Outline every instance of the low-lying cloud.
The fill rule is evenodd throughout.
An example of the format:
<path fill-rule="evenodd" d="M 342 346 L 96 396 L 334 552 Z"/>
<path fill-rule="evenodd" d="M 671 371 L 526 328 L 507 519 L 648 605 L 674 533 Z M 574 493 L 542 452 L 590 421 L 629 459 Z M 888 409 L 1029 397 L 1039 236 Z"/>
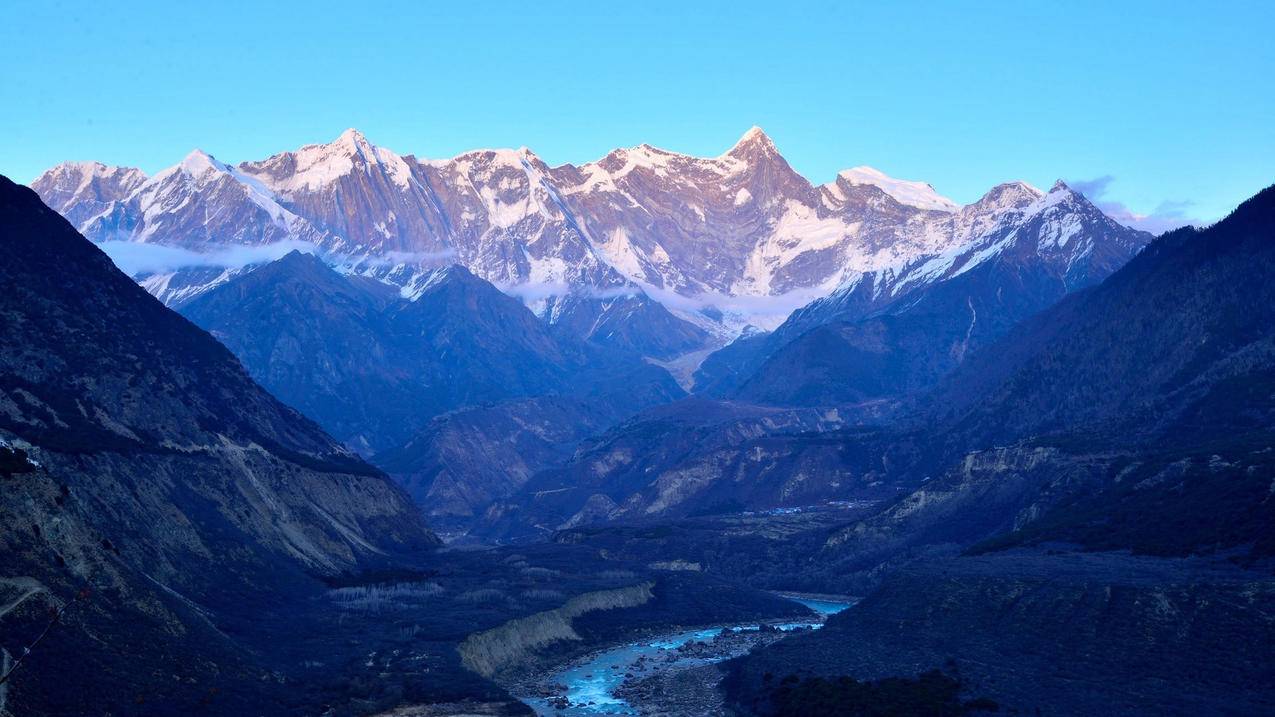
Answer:
<path fill-rule="evenodd" d="M 202 268 L 236 269 L 274 261 L 294 251 L 321 256 L 331 263 L 361 268 L 434 263 L 454 258 L 456 254 L 452 249 L 430 252 L 409 252 L 393 251 L 375 255 L 350 256 L 325 254 L 314 243 L 298 240 L 287 240 L 261 245 L 209 245 L 198 250 L 187 248 L 120 240 L 111 240 L 97 244 L 112 260 L 120 270 L 131 276 L 170 273 L 181 269 Z"/>
<path fill-rule="evenodd" d="M 262 245 L 212 245 L 198 250 L 187 248 L 111 239 L 97 244 L 123 272 L 132 276 L 172 273 L 182 269 L 201 268 L 237 269 L 274 261 L 294 251 L 322 256 L 328 262 L 356 271 L 373 267 L 390 267 L 400 265 L 425 265 L 447 261 L 457 256 L 453 249 L 429 252 L 390 252 L 374 255 L 328 255 L 311 242 L 288 240 Z M 794 311 L 828 292 L 820 288 L 798 290 L 779 295 L 757 296 L 733 296 L 715 293 L 705 293 L 689 296 L 641 282 L 609 287 L 574 287 L 565 282 L 528 282 L 498 287 L 504 292 L 530 305 L 557 296 L 575 295 L 595 299 L 606 299 L 644 294 L 671 310 L 689 313 L 715 311 L 765 329 L 774 329 Z"/>
<path fill-rule="evenodd" d="M 692 312 L 715 310 L 763 329 L 772 330 L 782 324 L 791 313 L 828 293 L 827 289 L 819 287 L 800 289 L 774 295 L 742 295 L 734 296 L 716 293 L 703 293 L 692 296 L 685 296 L 670 290 L 644 285 L 646 293 L 670 309 Z"/>
<path fill-rule="evenodd" d="M 777 295 L 748 295 L 734 296 L 717 293 L 702 293 L 690 296 L 642 282 L 610 287 L 589 287 L 573 286 L 564 282 L 529 282 L 500 286 L 501 291 L 528 304 L 533 304 L 550 298 L 571 295 L 594 299 L 606 299 L 620 297 L 645 295 L 672 311 L 693 314 L 715 311 L 767 330 L 777 327 L 794 311 L 827 294 L 827 290 L 822 288 L 801 289 Z"/>
<path fill-rule="evenodd" d="M 1158 234 L 1190 224 L 1199 226 L 1208 223 L 1189 215 L 1189 209 L 1194 203 L 1190 201 L 1163 201 L 1149 214 L 1140 214 L 1133 211 L 1124 203 L 1106 198 L 1109 185 L 1116 179 L 1111 175 L 1105 175 L 1093 179 L 1085 180 L 1070 180 L 1066 183 L 1074 190 L 1081 193 L 1114 220 L 1129 227 Z"/>
<path fill-rule="evenodd" d="M 373 255 L 362 255 L 348 259 L 357 267 L 379 267 L 418 264 L 425 264 L 443 262 L 454 258 L 458 255 L 454 249 L 447 248 L 438 251 L 420 252 L 391 251 Z"/>
<path fill-rule="evenodd" d="M 627 296 L 635 296 L 643 292 L 636 286 L 592 287 L 572 286 L 565 282 L 526 282 L 524 283 L 502 285 L 498 286 L 502 292 L 519 299 L 526 303 L 532 303 L 555 297 L 573 295 L 594 299 L 606 299 Z"/>
<path fill-rule="evenodd" d="M 144 274 L 161 274 L 189 268 L 237 268 L 276 260 L 293 251 L 314 254 L 320 253 L 313 243 L 297 240 L 286 240 L 262 245 L 218 245 L 203 251 L 157 244 L 123 241 L 108 241 L 97 244 L 112 260 L 121 271 L 132 276 Z"/>

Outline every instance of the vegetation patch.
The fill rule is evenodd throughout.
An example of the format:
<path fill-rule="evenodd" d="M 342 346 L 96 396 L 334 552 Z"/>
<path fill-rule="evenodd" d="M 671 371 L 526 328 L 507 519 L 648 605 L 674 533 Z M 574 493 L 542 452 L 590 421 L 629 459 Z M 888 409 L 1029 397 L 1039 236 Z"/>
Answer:
<path fill-rule="evenodd" d="M 962 700 L 962 682 L 937 670 L 932 670 L 913 678 L 893 677 L 875 681 L 860 681 L 847 676 L 833 678 L 815 677 L 803 679 L 795 675 L 784 677 L 764 694 L 763 701 L 768 703 L 759 713 L 776 717 L 818 715 L 825 717 L 902 717 L 908 715 L 931 715 L 935 717 L 956 717 L 979 713 L 997 712 L 1000 708 L 994 701 L 984 698 Z M 773 681 L 773 676 L 766 674 L 767 682 Z"/>

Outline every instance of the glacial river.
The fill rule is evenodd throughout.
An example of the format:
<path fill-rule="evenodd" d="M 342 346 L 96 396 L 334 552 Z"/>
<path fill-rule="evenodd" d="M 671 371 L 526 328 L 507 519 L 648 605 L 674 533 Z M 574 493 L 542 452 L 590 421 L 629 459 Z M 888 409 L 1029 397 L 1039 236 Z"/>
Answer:
<path fill-rule="evenodd" d="M 691 641 L 710 641 L 724 629 L 735 631 L 759 630 L 760 624 L 753 623 L 672 633 L 652 639 L 632 643 L 596 654 L 556 673 L 547 681 L 567 686 L 565 695 L 571 705 L 563 710 L 553 706 L 547 698 L 527 696 L 519 697 L 539 715 L 575 717 L 602 715 L 637 715 L 637 711 L 615 693 L 625 679 L 625 674 L 640 658 L 657 659 Z M 853 603 L 787 596 L 809 607 L 821 615 L 820 621 L 793 622 L 774 625 L 780 630 L 789 631 L 799 628 L 818 628 L 822 626 L 822 619 L 848 608 Z M 696 659 L 695 664 L 708 664 L 726 659 L 728 654 L 712 658 Z M 679 664 L 684 667 L 688 661 L 683 660 Z"/>

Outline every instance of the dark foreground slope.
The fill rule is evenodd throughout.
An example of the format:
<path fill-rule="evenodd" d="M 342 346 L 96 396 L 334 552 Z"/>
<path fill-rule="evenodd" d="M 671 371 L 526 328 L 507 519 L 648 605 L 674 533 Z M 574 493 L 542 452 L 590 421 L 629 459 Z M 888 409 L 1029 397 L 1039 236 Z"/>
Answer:
<path fill-rule="evenodd" d="M 1234 570 L 1200 561 L 1172 561 L 1108 553 L 1052 555 L 1008 553 L 923 564 L 896 573 L 860 604 L 833 618 L 821 632 L 784 640 L 734 665 L 724 687 L 740 714 L 782 714 L 784 679 L 848 676 L 864 681 L 916 676 L 935 669 L 961 681 L 965 699 L 989 699 L 1004 714 L 1081 715 L 1243 715 L 1266 714 L 1275 706 L 1275 670 L 1267 658 L 1275 638 L 1275 582 L 1266 574 Z"/>
<path fill-rule="evenodd" d="M 970 690 L 1013 710 L 1051 714 L 1257 714 L 1275 709 L 1275 675 L 1267 658 L 1275 642 L 1270 626 L 1275 612 L 1273 476 L 1275 369 L 1272 281 L 1275 277 L 1275 189 L 1267 189 L 1207 231 L 1184 230 L 1164 236 L 1106 282 L 1045 312 L 966 364 L 930 398 L 926 411 L 944 466 L 916 491 L 831 535 L 818 555 L 850 585 L 876 591 L 820 633 L 743 660 L 729 686 L 738 710 L 767 713 L 779 710 L 781 689 L 766 686 L 765 673 L 878 678 L 940 669 L 960 673 Z"/>
<path fill-rule="evenodd" d="M 118 711 L 140 699 L 157 711 L 191 708 L 214 687 L 259 679 L 262 672 L 240 642 L 214 627 L 220 617 L 316 588 L 315 576 L 364 569 L 437 544 L 408 500 L 385 477 L 343 449 L 314 425 L 258 388 L 224 347 L 144 292 L 30 191 L 4 179 L 0 189 L 0 439 L 26 464 L 0 475 L 0 584 L 5 590 L 2 640 L 6 665 L 50 623 L 49 610 L 66 608 L 64 615 L 5 685 L 9 708 L 17 713 Z"/>

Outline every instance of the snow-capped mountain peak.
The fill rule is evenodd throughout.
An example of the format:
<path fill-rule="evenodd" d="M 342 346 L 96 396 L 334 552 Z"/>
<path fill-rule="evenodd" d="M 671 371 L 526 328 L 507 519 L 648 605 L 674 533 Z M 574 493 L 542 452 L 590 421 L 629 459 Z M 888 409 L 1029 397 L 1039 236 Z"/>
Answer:
<path fill-rule="evenodd" d="M 260 181 L 221 161 L 201 149 L 194 149 L 179 164 L 162 171 L 139 188 L 138 197 L 153 200 L 164 197 L 178 197 L 162 201 L 180 201 L 189 190 L 181 186 L 186 181 L 193 183 L 198 191 L 203 191 L 204 186 L 215 182 L 221 185 L 215 190 L 238 200 L 246 200 L 266 213 L 276 227 L 289 232 L 300 219 L 281 206 L 271 191 Z"/>
<path fill-rule="evenodd" d="M 1091 217 L 1104 217 L 1100 210 L 1081 194 L 1073 190 L 1060 179 L 1054 183 L 1049 191 L 1038 196 L 1024 211 L 1025 216 L 1032 216 L 1047 212 L 1056 208 L 1069 213 Z"/>
<path fill-rule="evenodd" d="M 371 150 L 373 146 L 362 132 L 354 128 L 346 128 L 332 144 L 334 144 L 345 148 L 352 152 L 360 152 L 366 150 Z"/>
<path fill-rule="evenodd" d="M 642 144 L 585 164 L 549 166 L 527 148 L 471 151 L 443 160 L 422 160 L 378 147 L 353 128 L 334 139 L 232 167 L 199 150 L 149 180 L 137 170 L 118 171 L 98 165 L 64 165 L 45 174 L 35 185 L 45 200 L 95 240 L 122 239 L 208 248 L 218 244 L 262 244 L 295 239 L 320 247 L 326 254 L 356 257 L 359 271 L 406 288 L 419 284 L 440 261 L 453 261 L 535 306 L 548 309 L 554 296 L 597 296 L 621 286 L 638 286 L 690 320 L 706 322 L 700 309 L 715 308 L 724 326 L 775 325 L 793 308 L 867 272 L 899 274 L 905 268 L 929 263 L 925 271 L 907 272 L 921 282 L 975 264 L 957 259 L 984 237 L 1000 237 L 1037 212 L 1049 222 L 1041 242 L 1059 243 L 1097 223 L 1098 209 L 1067 199 L 1075 193 L 1060 186 L 1047 195 L 1022 181 L 998 185 L 976 203 L 961 208 L 923 182 L 896 179 L 868 166 L 842 171 L 834 182 L 816 187 L 790 167 L 766 133 L 754 126 L 721 156 L 697 157 Z M 1070 215 L 1082 213 L 1096 220 L 1078 225 Z"/>
<path fill-rule="evenodd" d="M 115 178 L 128 178 L 132 181 L 144 181 L 147 175 L 137 168 L 106 165 L 95 161 L 71 161 L 59 164 L 45 171 L 33 184 L 55 183 L 59 189 L 72 192 L 83 189 L 94 180 L 103 180 Z"/>
<path fill-rule="evenodd" d="M 282 153 L 260 162 L 246 162 L 239 167 L 242 171 L 257 178 L 272 190 L 286 197 L 299 192 L 318 191 L 355 172 L 382 172 L 397 185 L 405 188 L 411 185 L 412 178 L 411 167 L 404 158 L 385 148 L 373 145 L 358 129 L 346 129 L 331 143 L 306 145 L 295 151 Z"/>
<path fill-rule="evenodd" d="M 199 179 L 210 173 L 227 173 L 231 171 L 229 166 L 217 160 L 211 155 L 201 149 L 195 149 L 190 152 L 174 169 L 194 179 Z"/>
<path fill-rule="evenodd" d="M 953 201 L 938 194 L 930 184 L 922 182 L 895 179 L 876 169 L 868 166 L 859 166 L 840 172 L 838 176 L 852 186 L 865 185 L 875 186 L 902 204 L 922 209 L 949 212 L 957 211 L 960 207 Z"/>
<path fill-rule="evenodd" d="M 759 156 L 779 156 L 778 150 L 769 136 L 759 126 L 753 126 L 743 134 L 740 138 L 722 157 L 732 157 L 745 160 Z"/>
<path fill-rule="evenodd" d="M 1040 190 L 1024 181 L 1013 181 L 996 185 L 986 192 L 978 201 L 966 207 L 965 211 L 971 211 L 983 214 L 993 214 L 1008 210 L 1025 208 L 1046 194 Z"/>
<path fill-rule="evenodd" d="M 76 226 L 108 209 L 115 203 L 124 199 L 147 180 L 147 175 L 137 168 L 112 166 L 96 162 L 66 162 L 49 169 L 33 182 L 32 186 L 49 206 L 62 214 Z"/>

